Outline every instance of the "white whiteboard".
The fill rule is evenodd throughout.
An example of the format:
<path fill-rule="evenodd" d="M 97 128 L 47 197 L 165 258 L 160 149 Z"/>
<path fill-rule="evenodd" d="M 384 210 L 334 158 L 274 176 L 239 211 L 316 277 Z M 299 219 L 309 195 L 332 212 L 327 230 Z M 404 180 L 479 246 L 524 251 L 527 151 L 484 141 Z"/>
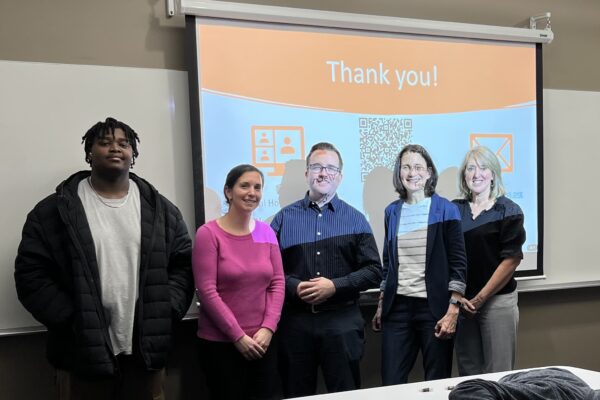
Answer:
<path fill-rule="evenodd" d="M 519 291 L 543 290 L 600 285 L 600 277 L 598 227 L 600 223 L 600 207 L 598 203 L 600 191 L 597 179 L 600 157 L 600 92 L 590 92 L 554 90 L 544 90 L 544 272 L 547 279 L 518 282 Z"/>
<path fill-rule="evenodd" d="M 39 325 L 17 301 L 13 278 L 14 260 L 26 215 L 40 199 L 53 192 L 56 185 L 72 172 L 88 168 L 80 140 L 86 130 L 100 120 L 110 115 L 131 125 L 140 135 L 140 153 L 134 171 L 149 180 L 181 209 L 190 231 L 194 232 L 192 169 L 187 74 L 179 71 L 130 68 L 13 62 L 0 61 L 0 130 L 2 141 L 0 148 L 0 181 L 2 188 L 0 247 L 0 334 L 12 334 L 40 329 Z M 547 279 L 518 283 L 521 290 L 536 290 L 600 284 L 600 272 L 594 249 L 598 247 L 595 227 L 600 221 L 599 208 L 596 204 L 599 192 L 594 176 L 600 145 L 600 93 L 544 90 L 545 135 L 544 140 L 545 180 L 544 263 Z"/>
<path fill-rule="evenodd" d="M 16 296 L 13 274 L 16 252 L 27 213 L 43 198 L 50 194 L 60 182 L 73 172 L 89 168 L 85 162 L 81 137 L 96 122 L 112 116 L 129 124 L 140 135 L 139 156 L 133 171 L 148 180 L 164 195 L 180 207 L 191 233 L 194 229 L 191 154 L 187 73 L 167 70 L 0 61 L 0 129 L 2 140 L 0 148 L 0 181 L 2 188 L 0 247 L 0 334 L 22 332 L 40 326 L 21 305 Z"/>

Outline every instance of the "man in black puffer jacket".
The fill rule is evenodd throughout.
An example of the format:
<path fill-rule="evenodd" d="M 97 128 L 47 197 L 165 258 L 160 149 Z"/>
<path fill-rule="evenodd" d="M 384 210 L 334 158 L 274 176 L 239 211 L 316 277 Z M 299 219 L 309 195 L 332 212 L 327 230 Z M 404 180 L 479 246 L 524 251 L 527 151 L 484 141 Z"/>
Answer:
<path fill-rule="evenodd" d="M 191 241 L 180 211 L 145 180 L 129 172 L 137 156 L 138 135 L 127 125 L 112 118 L 93 125 L 83 138 L 87 162 L 92 170 L 77 172 L 60 184 L 54 193 L 37 204 L 27 217 L 15 264 L 15 278 L 18 297 L 27 310 L 48 329 L 47 356 L 50 363 L 57 368 L 58 388 L 61 399 L 163 399 L 164 369 L 171 340 L 172 325 L 186 314 L 193 295 L 193 282 L 191 270 Z"/>

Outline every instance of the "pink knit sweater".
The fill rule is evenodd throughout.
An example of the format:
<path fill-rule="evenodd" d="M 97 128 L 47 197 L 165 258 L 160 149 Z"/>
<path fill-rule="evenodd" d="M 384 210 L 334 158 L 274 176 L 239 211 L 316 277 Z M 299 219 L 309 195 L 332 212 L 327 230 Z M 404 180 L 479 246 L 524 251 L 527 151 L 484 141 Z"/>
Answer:
<path fill-rule="evenodd" d="M 276 237 L 269 225 L 257 220 L 253 233 L 241 237 L 226 232 L 213 220 L 200 227 L 196 234 L 193 252 L 193 271 L 198 296 L 201 304 L 197 335 L 202 338 L 214 341 L 235 342 L 246 334 L 251 337 L 262 326 L 275 332 L 280 317 L 284 296 L 284 277 L 280 252 Z"/>

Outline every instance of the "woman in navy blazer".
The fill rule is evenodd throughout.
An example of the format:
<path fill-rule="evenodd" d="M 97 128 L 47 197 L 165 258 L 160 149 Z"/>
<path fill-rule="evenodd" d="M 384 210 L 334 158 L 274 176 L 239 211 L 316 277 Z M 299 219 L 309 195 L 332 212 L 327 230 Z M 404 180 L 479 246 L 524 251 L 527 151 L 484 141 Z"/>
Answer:
<path fill-rule="evenodd" d="M 393 182 L 400 199 L 390 204 L 385 211 L 385 238 L 383 256 L 383 278 L 378 308 L 373 320 L 373 330 L 382 330 L 382 380 L 384 385 L 406 383 L 419 351 L 422 352 L 426 380 L 447 378 L 451 376 L 453 340 L 460 307 L 474 308 L 463 297 L 466 285 L 466 260 L 460 215 L 456 206 L 446 199 L 434 194 L 438 176 L 434 163 L 425 148 L 419 145 L 406 145 L 396 159 Z"/>

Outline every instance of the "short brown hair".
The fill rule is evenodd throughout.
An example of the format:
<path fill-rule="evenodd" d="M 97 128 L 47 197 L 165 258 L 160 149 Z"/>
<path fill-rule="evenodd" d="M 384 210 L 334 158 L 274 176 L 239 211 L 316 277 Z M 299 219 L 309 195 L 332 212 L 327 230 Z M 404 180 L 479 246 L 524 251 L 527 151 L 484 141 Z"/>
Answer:
<path fill-rule="evenodd" d="M 420 154 L 425 160 L 427 164 L 427 167 L 430 173 L 430 178 L 426 181 L 424 189 L 425 196 L 430 197 L 435 191 L 438 178 L 438 173 L 431 157 L 427 151 L 423 146 L 416 144 L 408 144 L 401 150 L 396 159 L 393 174 L 393 185 L 403 200 L 407 199 L 408 194 L 402 183 L 400 175 L 401 167 L 401 160 L 404 154 L 410 152 Z"/>
<path fill-rule="evenodd" d="M 339 167 L 340 171 L 341 171 L 343 167 L 343 163 L 341 155 L 337 148 L 332 144 L 327 142 L 321 142 L 312 146 L 306 158 L 306 167 L 308 168 L 309 166 L 310 158 L 313 153 L 318 150 L 323 150 L 332 151 L 336 153 L 338 157 L 339 161 Z"/>

